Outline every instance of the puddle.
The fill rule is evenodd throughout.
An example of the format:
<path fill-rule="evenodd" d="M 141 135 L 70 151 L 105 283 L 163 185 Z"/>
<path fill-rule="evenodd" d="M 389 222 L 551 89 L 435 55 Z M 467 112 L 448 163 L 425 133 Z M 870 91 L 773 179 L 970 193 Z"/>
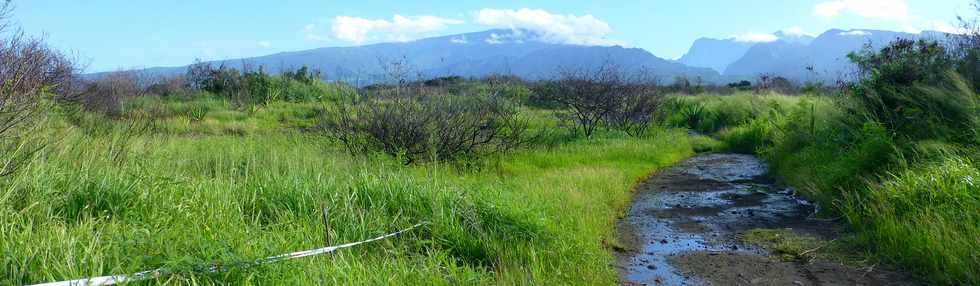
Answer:
<path fill-rule="evenodd" d="M 806 219 L 814 213 L 814 206 L 796 197 L 793 190 L 776 186 L 766 176 L 768 167 L 754 156 L 733 154 L 706 154 L 690 159 L 679 165 L 661 172 L 639 185 L 632 205 L 618 225 L 624 250 L 617 253 L 617 262 L 622 285 L 711 285 L 721 281 L 729 281 L 721 284 L 763 284 L 790 281 L 790 284 L 819 285 L 821 281 L 844 281 L 810 275 L 788 277 L 777 273 L 803 273 L 810 267 L 769 260 L 763 250 L 741 244 L 735 238 L 735 233 L 756 228 L 789 228 L 798 232 L 827 237 L 837 236 L 838 227 L 831 223 Z M 753 273 L 776 273 L 774 277 L 762 276 L 740 282 L 718 279 L 738 279 L 749 277 Z M 773 265 L 784 267 L 783 272 L 765 270 Z M 716 263 L 728 260 L 728 267 Z M 755 264 L 746 261 L 762 260 Z M 735 275 L 728 277 L 724 273 Z"/>

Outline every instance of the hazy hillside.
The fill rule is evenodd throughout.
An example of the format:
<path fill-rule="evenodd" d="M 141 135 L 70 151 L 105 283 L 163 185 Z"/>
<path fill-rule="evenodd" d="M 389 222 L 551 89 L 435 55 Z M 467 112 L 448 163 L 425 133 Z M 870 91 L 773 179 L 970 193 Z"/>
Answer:
<path fill-rule="evenodd" d="M 843 30 L 833 29 L 822 34 L 810 43 L 779 41 L 768 43 L 759 43 L 750 48 L 742 58 L 730 64 L 723 74 L 727 76 L 753 76 L 765 73 L 783 76 L 796 81 L 821 80 L 830 81 L 841 79 L 848 79 L 853 73 L 854 67 L 846 57 L 850 52 L 859 50 L 866 44 L 870 44 L 876 48 L 880 47 L 898 38 L 916 38 L 927 37 L 942 40 L 944 35 L 938 32 L 925 32 L 917 34 L 875 30 Z M 812 71 L 807 69 L 812 66 Z"/>
<path fill-rule="evenodd" d="M 743 57 L 750 48 L 757 44 L 756 42 L 751 42 L 739 40 L 735 38 L 722 39 L 706 38 L 700 38 L 694 42 L 688 52 L 677 61 L 680 63 L 694 67 L 706 67 L 711 68 L 720 73 L 724 72 L 728 66 Z M 778 42 L 806 45 L 813 41 L 813 37 L 803 34 L 793 34 L 780 31 L 773 34 L 779 39 Z"/>
<path fill-rule="evenodd" d="M 630 71 L 652 71 L 662 82 L 669 83 L 676 77 L 701 78 L 704 82 L 725 83 L 738 79 L 753 78 L 761 74 L 775 74 L 797 81 L 825 80 L 830 81 L 849 77 L 854 70 L 845 55 L 861 48 L 868 42 L 878 47 L 901 37 L 909 38 L 928 37 L 942 39 L 945 35 L 936 31 L 918 34 L 873 30 L 833 30 L 827 31 L 815 38 L 804 34 L 778 32 L 773 34 L 779 40 L 759 43 L 741 41 L 735 38 L 725 39 L 701 38 L 694 42 L 689 51 L 677 61 L 671 61 L 658 57 L 643 49 L 614 46 L 585 46 L 550 43 L 534 32 L 525 30 L 495 30 L 422 39 L 409 42 L 384 43 L 351 47 L 330 47 L 301 51 L 280 53 L 259 57 L 212 62 L 236 68 L 262 66 L 271 73 L 277 73 L 283 68 L 295 68 L 305 65 L 321 69 L 326 80 L 341 80 L 362 85 L 386 80 L 383 64 L 400 61 L 410 66 L 405 76 L 411 79 L 452 75 L 479 77 L 491 74 L 509 74 L 528 79 L 551 79 L 563 68 L 588 68 L 611 62 Z M 186 72 L 186 66 L 149 68 L 142 71 L 150 75 L 174 75 Z"/>
<path fill-rule="evenodd" d="M 237 68 L 247 65 L 253 67 L 264 66 L 268 72 L 276 73 L 282 68 L 293 68 L 305 65 L 320 68 L 327 80 L 341 80 L 361 84 L 385 80 L 383 64 L 402 60 L 411 67 L 410 77 L 430 77 L 447 75 L 480 76 L 497 73 L 511 74 L 530 79 L 548 78 L 554 76 L 559 69 L 565 67 L 594 67 L 609 61 L 625 68 L 653 70 L 661 78 L 671 78 L 678 76 L 700 77 L 706 80 L 719 80 L 719 73 L 706 68 L 692 68 L 657 57 L 644 50 L 618 47 L 566 45 L 546 42 L 533 32 L 522 30 L 491 30 L 482 32 L 427 38 L 409 42 L 387 43 L 350 47 L 331 47 L 302 51 L 281 53 L 265 56 L 216 62 Z M 151 68 L 144 70 L 149 75 L 171 75 L 183 73 L 187 66 Z"/>

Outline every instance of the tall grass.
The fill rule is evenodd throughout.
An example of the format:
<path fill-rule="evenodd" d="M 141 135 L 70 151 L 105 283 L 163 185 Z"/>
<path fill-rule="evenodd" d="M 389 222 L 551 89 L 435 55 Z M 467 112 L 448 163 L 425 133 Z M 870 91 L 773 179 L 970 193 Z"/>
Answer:
<path fill-rule="evenodd" d="M 847 219 L 859 232 L 864 244 L 879 252 L 901 254 L 887 257 L 890 261 L 912 266 L 935 281 L 970 284 L 980 280 L 980 257 L 976 250 L 980 243 L 980 171 L 972 161 L 963 158 L 951 157 L 943 161 L 898 172 L 879 186 L 870 187 L 864 190 L 864 197 L 845 197 L 841 204 Z"/>
<path fill-rule="evenodd" d="M 682 130 L 659 130 L 639 140 L 611 134 L 589 141 L 574 141 L 492 157 L 481 169 L 459 169 L 449 163 L 406 167 L 387 157 L 351 158 L 335 145 L 301 130 L 316 104 L 300 103 L 273 103 L 250 115 L 241 114 L 224 101 L 208 99 L 193 103 L 209 107 L 202 120 L 187 120 L 181 102 L 146 98 L 153 102 L 135 103 L 131 110 L 162 108 L 153 130 L 136 135 L 122 134 L 124 122 L 105 120 L 90 114 L 72 124 L 65 115 L 51 123 L 51 136 L 59 138 L 18 175 L 0 180 L 0 284 L 26 284 L 130 272 L 165 267 L 178 270 L 176 274 L 158 278 L 154 284 L 308 285 L 313 284 L 441 284 L 613 284 L 617 278 L 606 243 L 614 240 L 614 220 L 630 199 L 630 186 L 643 175 L 689 156 L 692 150 Z M 330 240 L 335 243 L 366 239 L 423 221 L 430 222 L 424 228 L 389 240 L 319 257 L 209 274 L 193 270 L 216 263 L 228 265 L 277 254 L 324 246 L 324 228 L 321 219 L 324 206 L 329 214 Z M 128 155 L 117 160 L 111 154 L 121 149 Z M 236 126 L 246 126 L 242 133 L 225 132 Z M 123 144 L 112 144 L 117 137 L 127 137 Z"/>

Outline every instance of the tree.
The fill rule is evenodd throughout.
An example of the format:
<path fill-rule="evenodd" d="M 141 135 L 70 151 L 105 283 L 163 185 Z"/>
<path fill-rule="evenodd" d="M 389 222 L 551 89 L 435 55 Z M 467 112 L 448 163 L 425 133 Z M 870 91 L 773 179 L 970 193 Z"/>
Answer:
<path fill-rule="evenodd" d="M 959 142 L 975 142 L 979 123 L 977 114 L 978 98 L 962 77 L 953 70 L 956 66 L 944 46 L 934 41 L 899 39 L 878 50 L 868 46 L 862 51 L 850 54 L 849 58 L 859 67 L 862 76 L 859 82 L 850 84 L 849 90 L 863 115 L 880 123 L 892 133 L 916 140 L 940 139 Z"/>
<path fill-rule="evenodd" d="M 98 112 L 111 117 L 117 117 L 122 115 L 122 106 L 123 100 L 127 97 L 134 97 L 142 95 L 143 91 L 139 84 L 139 81 L 136 74 L 132 72 L 120 71 L 106 74 L 91 82 L 85 83 L 81 91 L 73 96 L 68 101 L 76 103 L 88 111 Z"/>
<path fill-rule="evenodd" d="M 949 36 L 951 41 L 951 53 L 956 60 L 957 70 L 973 87 L 975 92 L 980 93 L 980 0 L 977 0 L 972 4 L 977 14 L 975 18 L 958 17 L 960 24 L 960 28 L 963 32 L 963 35 L 954 34 Z"/>
<path fill-rule="evenodd" d="M 618 100 L 619 104 L 606 116 L 605 123 L 610 127 L 624 132 L 631 136 L 637 137 L 646 133 L 650 126 L 655 112 L 660 105 L 662 97 L 658 95 L 653 85 L 649 85 L 644 88 L 641 86 L 636 87 L 633 92 L 625 94 Z"/>
<path fill-rule="evenodd" d="M 568 114 L 574 120 L 578 130 L 582 132 L 587 137 L 591 138 L 595 130 L 603 123 L 610 118 L 622 119 L 627 118 L 639 118 L 632 115 L 621 114 L 617 116 L 615 112 L 621 112 L 626 105 L 623 100 L 642 94 L 652 85 L 638 84 L 638 79 L 631 79 L 617 66 L 607 63 L 592 71 L 584 69 L 565 69 L 561 71 L 558 80 L 544 83 L 535 87 L 534 91 L 544 98 L 557 103 L 567 110 Z M 646 104 L 653 101 L 644 99 L 633 102 Z"/>
<path fill-rule="evenodd" d="M 37 126 L 37 118 L 40 113 L 44 95 L 52 94 L 66 95 L 71 92 L 75 67 L 71 61 L 39 40 L 25 37 L 21 31 L 11 29 L 8 19 L 12 12 L 12 5 L 7 1 L 0 4 L 0 58 L 0 176 L 5 176 L 12 173 L 25 163 L 36 148 L 29 148 L 30 141 L 28 137 L 32 128 Z"/>

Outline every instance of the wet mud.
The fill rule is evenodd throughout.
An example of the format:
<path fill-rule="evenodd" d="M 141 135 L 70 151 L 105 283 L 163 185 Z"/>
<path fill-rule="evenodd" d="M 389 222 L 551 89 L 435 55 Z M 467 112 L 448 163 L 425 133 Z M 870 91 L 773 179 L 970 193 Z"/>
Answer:
<path fill-rule="evenodd" d="M 833 222 L 812 219 L 816 206 L 797 197 L 791 188 L 780 187 L 767 177 L 767 166 L 754 156 L 734 154 L 706 154 L 695 157 L 651 177 L 638 186 L 631 206 L 618 224 L 621 247 L 616 252 L 621 285 L 915 285 L 904 276 L 889 272 L 854 268 L 831 262 L 785 262 L 770 258 L 764 249 L 745 244 L 736 239 L 736 234 L 750 229 L 789 229 L 796 233 L 828 239 L 838 237 L 841 228 Z"/>

